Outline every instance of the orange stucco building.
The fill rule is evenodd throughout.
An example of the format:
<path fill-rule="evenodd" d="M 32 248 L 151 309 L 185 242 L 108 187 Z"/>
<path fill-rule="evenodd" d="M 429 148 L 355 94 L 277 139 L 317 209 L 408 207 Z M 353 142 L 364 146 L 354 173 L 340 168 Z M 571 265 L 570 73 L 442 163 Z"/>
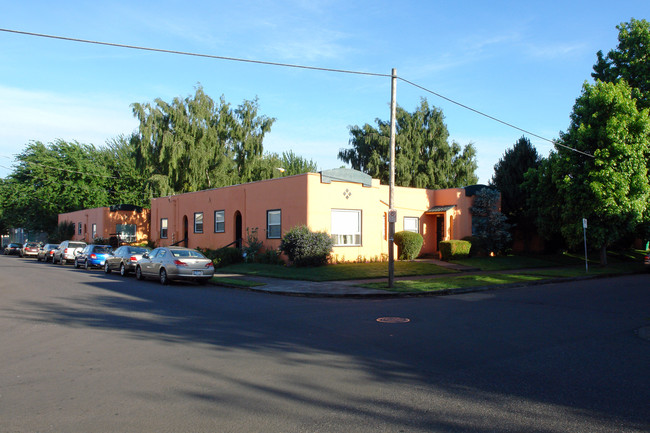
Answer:
<path fill-rule="evenodd" d="M 238 245 L 248 232 L 255 230 L 266 248 L 276 249 L 280 244 L 282 235 L 294 226 L 307 225 L 312 231 L 326 231 L 334 240 L 333 259 L 340 261 L 348 261 L 377 259 L 388 254 L 388 215 L 389 187 L 363 173 L 349 169 L 337 169 L 314 173 L 309 173 L 214 189 L 157 198 L 151 201 L 151 240 L 157 245 L 163 246 L 179 243 L 194 248 L 198 247 L 215 249 L 229 245 Z M 422 254 L 437 254 L 439 241 L 462 238 L 472 234 L 471 208 L 474 188 L 457 188 L 437 190 L 395 187 L 395 208 L 397 212 L 395 231 L 410 230 L 422 234 L 424 241 Z"/>
<path fill-rule="evenodd" d="M 92 243 L 95 238 L 109 239 L 112 237 L 117 236 L 121 242 L 139 242 L 148 240 L 150 232 L 150 209 L 129 205 L 118 205 L 116 206 L 95 208 L 60 214 L 58 216 L 59 224 L 66 221 L 71 222 L 75 225 L 75 232 L 72 240 Z"/>

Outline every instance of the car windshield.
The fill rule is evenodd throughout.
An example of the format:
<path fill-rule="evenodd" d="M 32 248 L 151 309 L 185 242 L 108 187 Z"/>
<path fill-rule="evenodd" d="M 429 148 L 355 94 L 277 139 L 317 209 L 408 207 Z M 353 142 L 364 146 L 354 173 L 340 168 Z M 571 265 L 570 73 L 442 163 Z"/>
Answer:
<path fill-rule="evenodd" d="M 112 248 L 108 246 L 97 246 L 99 247 L 95 247 L 94 252 L 97 253 L 103 254 L 110 253 L 112 250 Z"/>
<path fill-rule="evenodd" d="M 87 245 L 83 243 L 70 242 L 68 246 L 70 248 L 83 248 Z"/>
<path fill-rule="evenodd" d="M 181 257 L 200 258 L 206 258 L 202 254 L 197 251 L 191 250 L 173 250 L 172 253 L 174 257 Z"/>
<path fill-rule="evenodd" d="M 132 254 L 142 254 L 149 251 L 147 248 L 134 247 L 129 249 L 129 253 Z"/>

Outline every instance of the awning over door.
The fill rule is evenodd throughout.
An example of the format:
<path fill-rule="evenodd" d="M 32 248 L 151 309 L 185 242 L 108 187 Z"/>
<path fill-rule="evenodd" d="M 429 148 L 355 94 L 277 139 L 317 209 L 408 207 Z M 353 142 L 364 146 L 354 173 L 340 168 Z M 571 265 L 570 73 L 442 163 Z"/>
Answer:
<path fill-rule="evenodd" d="M 444 213 L 456 207 L 456 205 L 447 205 L 443 206 L 435 206 L 426 211 L 425 214 L 429 214 Z"/>

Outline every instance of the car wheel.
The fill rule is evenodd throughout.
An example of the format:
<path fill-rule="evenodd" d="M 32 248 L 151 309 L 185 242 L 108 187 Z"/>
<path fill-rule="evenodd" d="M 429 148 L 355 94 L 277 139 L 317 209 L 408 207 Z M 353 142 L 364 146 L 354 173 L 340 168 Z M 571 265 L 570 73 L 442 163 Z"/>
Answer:
<path fill-rule="evenodd" d="M 84 266 L 86 270 L 89 270 L 90 268 L 88 260 L 86 260 Z"/>
<path fill-rule="evenodd" d="M 77 269 L 80 267 L 78 260 L 75 257 L 74 264 L 74 268 Z"/>
<path fill-rule="evenodd" d="M 104 267 L 104 271 L 106 274 L 110 274 L 111 272 L 111 270 L 109 266 L 108 261 L 106 261 Z"/>
<path fill-rule="evenodd" d="M 165 285 L 169 284 L 168 276 L 166 270 L 163 268 L 161 268 L 159 275 L 160 279 L 160 283 L 163 285 Z"/>
<path fill-rule="evenodd" d="M 141 280 L 144 278 L 142 274 L 141 268 L 138 266 L 136 269 L 135 273 L 136 279 Z"/>
<path fill-rule="evenodd" d="M 121 263 L 120 266 L 120 275 L 124 277 L 125 276 L 127 276 L 127 271 L 124 263 Z"/>
<path fill-rule="evenodd" d="M 66 263 L 66 261 L 63 256 L 61 256 L 60 260 L 59 264 L 60 262 L 60 265 L 64 266 Z"/>

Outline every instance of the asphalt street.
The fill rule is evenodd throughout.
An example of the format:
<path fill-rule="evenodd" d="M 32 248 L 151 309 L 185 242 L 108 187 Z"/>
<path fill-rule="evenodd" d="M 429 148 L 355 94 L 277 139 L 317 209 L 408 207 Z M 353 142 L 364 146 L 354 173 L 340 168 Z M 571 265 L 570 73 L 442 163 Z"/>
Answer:
<path fill-rule="evenodd" d="M 650 432 L 650 343 L 637 332 L 650 326 L 650 275 L 637 275 L 440 297 L 351 299 L 295 297 L 189 284 L 162 286 L 154 282 L 42 263 L 10 256 L 0 256 L 0 432 L 524 432 Z"/>

